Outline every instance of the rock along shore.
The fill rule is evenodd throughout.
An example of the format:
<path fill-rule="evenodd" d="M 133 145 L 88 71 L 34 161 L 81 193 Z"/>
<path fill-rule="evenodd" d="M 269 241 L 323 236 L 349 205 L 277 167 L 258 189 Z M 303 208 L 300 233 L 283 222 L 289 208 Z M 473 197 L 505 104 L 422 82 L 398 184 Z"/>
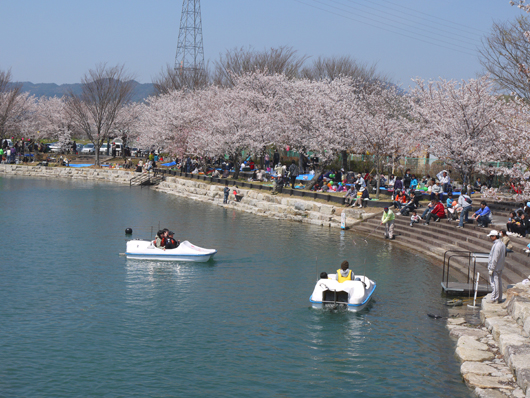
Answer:
<path fill-rule="evenodd" d="M 449 318 L 447 327 L 450 331 L 450 335 L 457 340 L 456 355 L 461 362 L 461 371 L 464 380 L 469 387 L 474 389 L 475 396 L 486 398 L 498 398 L 505 397 L 530 398 L 530 286 L 519 283 L 506 291 L 505 300 L 502 304 L 493 304 L 488 302 L 489 295 L 482 300 L 480 315 L 482 325 L 478 327 L 466 323 L 465 318 Z"/>

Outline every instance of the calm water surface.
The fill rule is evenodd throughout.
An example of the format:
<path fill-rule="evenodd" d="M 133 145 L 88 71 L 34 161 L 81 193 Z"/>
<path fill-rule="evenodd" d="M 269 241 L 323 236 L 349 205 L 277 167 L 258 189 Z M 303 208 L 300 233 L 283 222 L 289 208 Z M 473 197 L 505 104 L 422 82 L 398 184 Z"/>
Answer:
<path fill-rule="evenodd" d="M 174 396 L 259 397 L 465 397 L 471 395 L 461 381 L 458 364 L 454 358 L 454 345 L 442 323 L 425 316 L 429 312 L 445 314 L 439 288 L 440 269 L 421 257 L 402 250 L 388 242 L 368 241 L 351 233 L 257 217 L 148 190 L 77 181 L 0 177 L 1 220 L 0 225 L 0 397 L 170 397 Z M 378 285 L 374 303 L 365 313 L 327 312 L 311 309 L 308 302 L 318 271 L 334 272 L 346 258 L 356 273 L 366 272 Z M 202 264 L 132 261 L 118 255 L 125 250 L 125 227 L 133 227 L 135 238 L 149 237 L 160 225 L 175 230 L 177 238 L 219 249 L 214 261 Z"/>

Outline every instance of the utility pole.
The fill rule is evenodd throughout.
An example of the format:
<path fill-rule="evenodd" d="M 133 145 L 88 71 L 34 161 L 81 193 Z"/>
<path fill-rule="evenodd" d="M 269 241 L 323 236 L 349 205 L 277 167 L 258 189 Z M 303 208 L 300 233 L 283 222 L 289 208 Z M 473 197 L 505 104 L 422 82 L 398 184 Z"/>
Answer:
<path fill-rule="evenodd" d="M 177 49 L 175 64 L 175 71 L 181 75 L 184 75 L 195 80 L 205 74 L 204 55 L 201 12 L 200 0 L 184 0 L 182 10 Z"/>

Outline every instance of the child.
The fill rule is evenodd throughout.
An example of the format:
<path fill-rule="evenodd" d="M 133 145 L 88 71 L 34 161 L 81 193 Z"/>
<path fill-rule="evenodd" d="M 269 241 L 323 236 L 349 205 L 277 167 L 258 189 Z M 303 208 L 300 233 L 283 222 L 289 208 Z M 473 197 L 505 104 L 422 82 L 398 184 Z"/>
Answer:
<path fill-rule="evenodd" d="M 417 215 L 417 213 L 415 210 L 412 212 L 410 225 L 412 228 L 414 223 L 419 223 L 419 222 L 421 219 L 421 217 Z"/>

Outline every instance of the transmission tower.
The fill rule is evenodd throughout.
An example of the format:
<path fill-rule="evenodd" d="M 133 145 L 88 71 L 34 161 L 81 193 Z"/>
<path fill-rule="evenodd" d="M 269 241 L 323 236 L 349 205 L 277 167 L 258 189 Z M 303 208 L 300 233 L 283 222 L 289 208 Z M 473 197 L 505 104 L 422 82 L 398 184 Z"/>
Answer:
<path fill-rule="evenodd" d="M 200 0 L 184 0 L 182 10 L 177 49 L 175 64 L 175 70 L 181 73 L 196 75 L 204 70 L 204 55 L 202 27 Z"/>

